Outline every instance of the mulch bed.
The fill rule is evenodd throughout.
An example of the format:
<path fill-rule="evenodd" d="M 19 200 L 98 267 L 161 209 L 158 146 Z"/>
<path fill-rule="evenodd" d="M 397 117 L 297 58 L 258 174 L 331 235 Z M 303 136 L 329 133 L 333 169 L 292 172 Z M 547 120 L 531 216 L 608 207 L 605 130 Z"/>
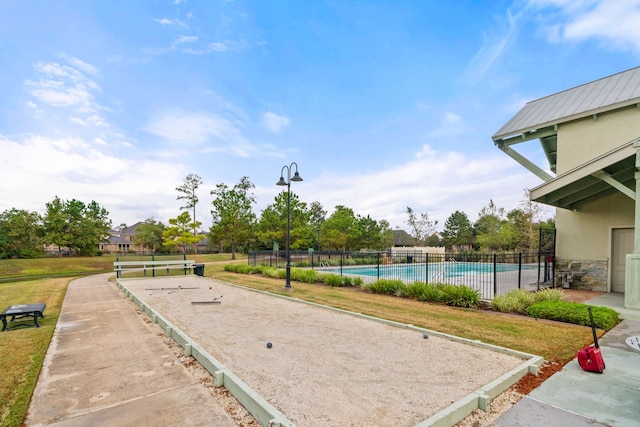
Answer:
<path fill-rule="evenodd" d="M 527 395 L 554 374 L 562 369 L 564 365 L 554 362 L 545 362 L 538 371 L 538 376 L 528 373 L 519 381 L 514 386 L 515 390 L 520 393 Z"/>

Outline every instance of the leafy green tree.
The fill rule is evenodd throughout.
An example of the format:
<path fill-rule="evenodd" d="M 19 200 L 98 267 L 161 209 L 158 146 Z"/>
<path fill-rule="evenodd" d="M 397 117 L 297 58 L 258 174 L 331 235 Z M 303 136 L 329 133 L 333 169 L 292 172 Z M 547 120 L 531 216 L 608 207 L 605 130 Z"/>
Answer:
<path fill-rule="evenodd" d="M 357 215 L 355 223 L 354 249 L 359 249 L 380 250 L 384 248 L 383 243 L 383 228 L 379 223 L 368 215 L 365 217 Z"/>
<path fill-rule="evenodd" d="M 46 211 L 43 219 L 44 235 L 44 242 L 58 247 L 58 253 L 61 254 L 61 248 L 69 246 L 69 239 L 66 213 L 65 202 L 56 195 L 53 200 L 46 203 Z"/>
<path fill-rule="evenodd" d="M 108 217 L 108 212 L 93 200 L 87 205 L 76 199 L 65 201 L 56 196 L 52 201 L 46 204 L 46 212 L 43 220 L 44 232 L 44 243 L 58 246 L 59 252 L 62 247 L 68 247 L 73 254 L 80 255 L 94 255 L 98 253 L 98 246 L 101 241 L 108 237 L 111 223 Z"/>
<path fill-rule="evenodd" d="M 257 239 L 263 247 L 268 248 L 272 247 L 273 243 L 277 242 L 280 248 L 285 248 L 286 242 L 287 218 L 287 191 L 282 191 L 274 198 L 274 203 L 269 205 L 264 209 L 257 225 L 256 232 Z M 292 192 L 290 202 L 290 217 L 291 221 L 290 244 L 290 248 L 294 250 L 304 249 L 312 247 L 317 231 L 310 223 L 310 212 L 307 207 L 307 203 L 302 202 L 296 194 Z"/>
<path fill-rule="evenodd" d="M 520 245 L 522 250 L 529 251 L 533 251 L 537 250 L 539 235 L 538 227 L 535 227 L 539 220 L 542 210 L 541 205 L 531 200 L 529 189 L 524 189 L 524 199 L 520 204 L 520 209 L 523 214 L 523 220 L 519 225 L 522 235 L 522 237 Z"/>
<path fill-rule="evenodd" d="M 42 245 L 42 217 L 36 212 L 29 212 L 25 210 L 20 210 L 13 208 L 0 213 L 0 259 L 13 257 L 24 258 L 30 258 L 35 257 L 41 254 L 43 250 Z"/>
<path fill-rule="evenodd" d="M 503 226 L 507 223 L 505 216 L 504 209 L 496 206 L 491 198 L 488 206 L 483 207 L 479 214 L 479 218 L 474 225 L 476 236 L 476 241 L 481 250 L 497 251 L 501 250 L 510 245 L 513 238 L 513 232 Z"/>
<path fill-rule="evenodd" d="M 189 174 L 185 179 L 183 185 L 176 188 L 179 194 L 176 200 L 185 200 L 185 205 L 179 208 L 185 210 L 191 209 L 193 214 L 193 224 L 201 224 L 196 221 L 196 207 L 199 201 L 196 191 L 202 183 L 201 177 L 195 174 Z M 193 235 L 197 237 L 198 232 L 195 227 L 193 230 Z M 194 245 L 194 249 L 197 254 L 197 249 Z"/>
<path fill-rule="evenodd" d="M 535 244 L 535 234 L 532 219 L 523 209 L 514 209 L 506 213 L 507 222 L 503 226 L 502 234 L 505 235 L 507 244 L 504 249 L 518 251 L 532 251 Z"/>
<path fill-rule="evenodd" d="M 387 248 L 394 247 L 394 233 L 390 226 L 389 222 L 386 220 L 380 220 L 379 223 L 381 235 L 381 243 L 380 250 Z"/>
<path fill-rule="evenodd" d="M 320 235 L 322 223 L 324 222 L 327 214 L 320 202 L 315 201 L 310 204 L 309 209 L 309 225 L 313 230 L 314 239 L 313 246 L 320 249 Z"/>
<path fill-rule="evenodd" d="M 165 226 L 161 221 L 157 221 L 152 218 L 147 218 L 144 223 L 139 225 L 136 229 L 135 242 L 140 245 L 146 250 L 150 249 L 152 253 L 161 250 L 163 245 L 163 234 L 165 230 Z"/>
<path fill-rule="evenodd" d="M 443 245 L 442 242 L 441 238 L 439 237 L 437 233 L 433 233 L 425 239 L 424 244 L 429 247 L 439 247 Z"/>
<path fill-rule="evenodd" d="M 252 209 L 255 202 L 255 198 L 251 190 L 256 187 L 250 181 L 248 177 L 244 176 L 239 183 L 230 188 L 224 183 L 217 184 L 216 189 L 210 192 L 215 197 L 212 203 L 212 208 L 211 212 L 213 220 L 209 235 L 211 241 L 218 240 L 228 240 L 231 245 L 232 260 L 236 258 L 237 245 L 247 243 L 253 237 L 256 220 L 256 216 Z"/>
<path fill-rule="evenodd" d="M 168 247 L 173 248 L 181 247 L 183 254 L 187 252 L 188 248 L 193 248 L 193 246 L 205 237 L 198 234 L 194 234 L 192 230 L 196 229 L 202 224 L 191 220 L 191 217 L 188 211 L 184 211 L 175 218 L 168 219 L 170 226 L 166 227 L 163 233 L 163 244 Z"/>
<path fill-rule="evenodd" d="M 423 245 L 427 237 L 431 235 L 435 232 L 438 221 L 434 221 L 430 220 L 427 212 L 416 214 L 411 207 L 407 207 L 406 212 L 409 216 L 406 222 L 410 227 L 413 234 L 412 234 L 415 240 L 414 245 L 417 246 Z"/>
<path fill-rule="evenodd" d="M 337 205 L 334 212 L 325 222 L 322 227 L 322 246 L 334 250 L 341 250 L 345 251 L 354 247 L 357 240 L 356 219 L 353 210 L 342 205 Z"/>
<path fill-rule="evenodd" d="M 73 255 L 80 255 L 79 241 L 82 234 L 82 226 L 84 210 L 86 206 L 84 203 L 76 199 L 72 199 L 64 202 L 64 214 L 66 222 L 65 235 L 65 239 L 70 250 Z"/>
<path fill-rule="evenodd" d="M 474 238 L 472 225 L 466 213 L 457 210 L 446 219 L 442 235 L 442 242 L 446 248 L 451 249 L 455 246 L 467 246 L 472 244 Z"/>
<path fill-rule="evenodd" d="M 98 249 L 100 242 L 108 238 L 111 222 L 108 216 L 109 214 L 107 210 L 99 205 L 96 201 L 91 201 L 84 209 L 82 215 L 82 220 L 78 229 L 78 234 L 74 236 L 76 239 L 75 247 L 77 247 L 80 255 L 97 255 Z"/>

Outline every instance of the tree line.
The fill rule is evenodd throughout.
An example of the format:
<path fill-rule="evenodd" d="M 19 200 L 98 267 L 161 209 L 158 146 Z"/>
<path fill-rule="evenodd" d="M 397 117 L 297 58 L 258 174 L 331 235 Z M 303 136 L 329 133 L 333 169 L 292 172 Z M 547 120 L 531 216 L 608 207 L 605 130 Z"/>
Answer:
<path fill-rule="evenodd" d="M 234 259 L 237 251 L 285 249 L 287 218 L 287 190 L 278 193 L 272 202 L 258 216 L 255 212 L 254 184 L 245 175 L 233 187 L 221 182 L 209 193 L 213 199 L 210 206 L 212 224 L 207 233 L 200 231 L 202 223 L 196 219 L 196 207 L 199 202 L 198 192 L 203 180 L 197 175 L 189 174 L 182 185 L 176 188 L 178 200 L 185 201 L 179 213 L 165 224 L 150 217 L 137 227 L 133 243 L 149 252 L 197 252 L 197 243 L 207 238 L 207 251 L 231 252 Z M 540 221 L 540 206 L 530 201 L 525 190 L 525 199 L 518 208 L 508 211 L 495 205 L 492 199 L 480 212 L 476 221 L 472 222 L 465 212 L 457 210 L 449 216 L 439 232 L 437 221 L 432 221 L 427 213 L 417 213 L 410 206 L 406 210 L 410 239 L 399 243 L 404 246 L 445 246 L 448 250 L 503 251 L 536 251 L 538 246 L 538 232 L 540 228 L 554 229 L 554 219 Z M 40 256 L 44 244 L 69 249 L 72 255 L 97 255 L 100 243 L 108 238 L 111 225 L 107 211 L 94 201 L 87 204 L 77 200 L 62 200 L 56 196 L 46 207 L 44 215 L 14 208 L 0 213 L 0 258 Z M 293 191 L 290 195 L 290 246 L 292 250 L 383 250 L 394 245 L 394 234 L 399 230 L 393 230 L 387 221 L 356 214 L 349 206 L 337 205 L 330 216 L 319 201 L 304 202 Z"/>
<path fill-rule="evenodd" d="M 0 213 L 0 259 L 16 257 L 21 258 L 30 258 L 39 256 L 43 254 L 45 245 L 52 245 L 58 253 L 69 250 L 69 255 L 90 256 L 98 254 L 99 250 L 99 245 L 109 234 L 111 226 L 111 221 L 108 217 L 108 211 L 94 201 L 87 204 L 76 199 L 64 200 L 55 195 L 53 200 L 46 203 L 44 215 L 34 212 L 13 208 Z"/>

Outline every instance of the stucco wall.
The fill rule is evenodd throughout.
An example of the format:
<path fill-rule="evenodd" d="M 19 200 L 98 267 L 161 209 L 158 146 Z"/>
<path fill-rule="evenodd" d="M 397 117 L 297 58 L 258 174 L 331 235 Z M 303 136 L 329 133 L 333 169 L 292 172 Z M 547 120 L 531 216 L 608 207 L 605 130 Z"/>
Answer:
<path fill-rule="evenodd" d="M 611 228 L 620 227 L 624 228 L 633 227 L 634 221 L 634 201 L 621 193 L 616 193 L 598 201 L 583 205 L 579 212 L 562 209 L 556 209 L 557 241 L 557 256 L 565 258 L 603 259 L 609 258 Z"/>
<path fill-rule="evenodd" d="M 640 111 L 636 106 L 617 111 L 598 115 L 596 119 L 588 118 L 560 125 L 558 129 L 558 148 L 556 172 L 560 174 L 565 172 L 607 152 L 637 138 L 640 133 Z"/>
<path fill-rule="evenodd" d="M 557 267 L 559 272 L 566 270 L 571 270 L 576 279 L 571 287 L 592 289 L 602 291 L 607 291 L 607 282 L 609 275 L 608 268 L 611 249 L 611 228 L 624 228 L 633 227 L 634 221 L 634 201 L 621 193 L 616 193 L 598 201 L 586 204 L 577 212 L 561 209 L 556 210 L 557 241 L 556 246 Z"/>
<path fill-rule="evenodd" d="M 556 248 L 557 267 L 559 272 L 570 272 L 575 279 L 570 287 L 607 291 L 610 274 L 608 270 L 611 253 L 611 229 L 618 227 L 633 227 L 635 220 L 633 200 L 619 192 L 594 202 L 582 205 L 579 212 L 556 208 L 557 243 Z M 560 174 L 566 172 L 637 138 L 640 133 L 640 110 L 634 106 L 627 108 L 598 115 L 596 118 L 587 118 L 560 125 L 558 129 L 558 146 L 556 172 Z"/>

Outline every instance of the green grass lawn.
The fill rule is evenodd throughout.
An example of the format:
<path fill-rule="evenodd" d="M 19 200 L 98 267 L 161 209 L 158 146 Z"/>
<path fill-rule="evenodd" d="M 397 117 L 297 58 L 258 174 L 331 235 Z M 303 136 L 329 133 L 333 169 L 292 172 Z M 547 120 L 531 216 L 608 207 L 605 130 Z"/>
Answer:
<path fill-rule="evenodd" d="M 592 339 L 590 328 L 483 310 L 457 308 L 383 295 L 373 294 L 352 288 L 336 288 L 314 284 L 293 283 L 293 291 L 283 291 L 283 281 L 255 275 L 236 274 L 224 271 L 224 265 L 231 257 L 227 254 L 217 255 L 189 255 L 198 263 L 205 263 L 205 276 L 236 284 L 369 315 L 409 324 L 542 356 L 547 360 L 564 364 L 575 357 L 575 352 Z M 0 426 L 19 427 L 22 423 L 56 324 L 67 287 L 73 277 L 62 278 L 56 276 L 112 271 L 115 257 L 103 256 L 91 258 L 74 258 L 70 257 L 29 260 L 0 260 L 0 277 L 8 280 L 0 284 L 0 311 L 12 304 L 46 302 L 45 318 L 39 321 L 41 328 L 21 328 L 0 333 L 0 403 Z M 50 273 L 51 278 L 32 280 L 23 278 Z M 238 255 L 238 262 L 246 262 L 246 256 Z"/>
<path fill-rule="evenodd" d="M 56 278 L 0 284 L 0 311 L 11 305 L 44 302 L 46 306 L 44 313 L 45 318 L 39 319 L 40 328 L 22 327 L 6 331 L 0 333 L 0 396 L 0 425 L 10 427 L 21 425 L 37 380 L 46 352 L 52 337 L 70 278 Z"/>
<path fill-rule="evenodd" d="M 16 259 L 0 260 L 0 283 L 33 278 L 58 276 L 62 277 L 113 271 L 113 264 L 116 260 L 125 261 L 151 259 L 151 256 L 124 255 L 105 255 L 94 257 L 53 257 L 30 259 Z M 199 263 L 206 263 L 229 260 L 229 254 L 205 254 L 201 255 L 188 255 L 187 259 L 193 260 Z M 166 256 L 156 256 L 156 259 L 183 259 L 183 255 L 168 255 Z M 246 254 L 237 256 L 246 260 Z"/>

